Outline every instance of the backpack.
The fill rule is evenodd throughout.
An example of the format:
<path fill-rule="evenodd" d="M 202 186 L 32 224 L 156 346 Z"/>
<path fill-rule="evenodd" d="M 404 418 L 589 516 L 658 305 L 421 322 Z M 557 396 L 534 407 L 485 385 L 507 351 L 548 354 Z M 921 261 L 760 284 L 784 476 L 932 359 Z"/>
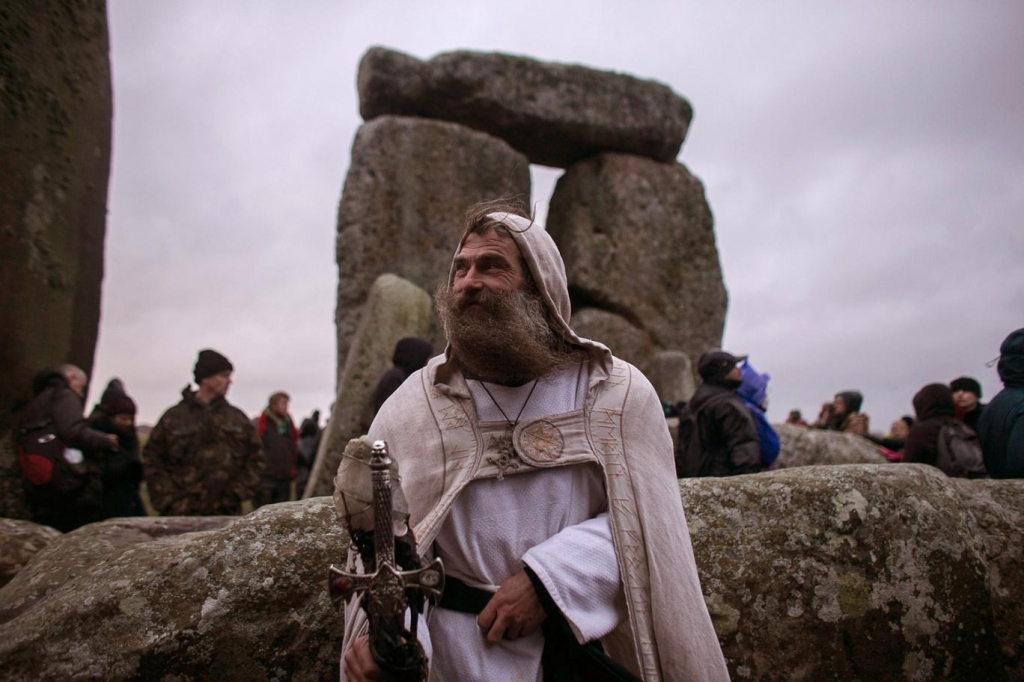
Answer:
<path fill-rule="evenodd" d="M 936 466 L 950 477 L 961 477 L 976 478 L 986 476 L 987 474 L 984 464 L 980 443 L 976 434 L 970 427 L 957 419 L 942 426 L 939 432 Z"/>
<path fill-rule="evenodd" d="M 718 401 L 719 395 L 708 400 L 696 410 L 692 410 L 692 404 L 687 402 L 681 402 L 677 404 L 679 424 L 675 456 L 675 462 L 677 478 L 699 477 L 707 459 L 707 454 L 703 451 L 698 420 L 699 414 L 708 406 Z"/>
<path fill-rule="evenodd" d="M 29 502 L 43 507 L 62 506 L 70 502 L 90 479 L 83 454 L 80 450 L 67 448 L 56 432 L 55 425 L 50 417 L 41 420 L 21 425 L 17 431 L 15 443 L 18 462 L 24 478 Z"/>

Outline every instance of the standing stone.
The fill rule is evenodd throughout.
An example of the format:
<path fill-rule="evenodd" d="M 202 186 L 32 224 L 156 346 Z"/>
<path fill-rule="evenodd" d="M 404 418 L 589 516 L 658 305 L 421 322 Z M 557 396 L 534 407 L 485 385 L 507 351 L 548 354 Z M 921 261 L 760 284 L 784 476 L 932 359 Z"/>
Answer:
<path fill-rule="evenodd" d="M 597 341 L 609 347 L 613 354 L 637 367 L 641 372 L 648 373 L 654 357 L 658 350 L 651 341 L 649 334 L 633 325 L 625 318 L 617 314 L 594 308 L 584 308 L 573 312 L 569 326 L 581 337 Z"/>
<path fill-rule="evenodd" d="M 0 267 L 0 443 L 0 516 L 26 516 L 19 477 L 10 453 L 11 407 L 28 398 L 32 375 L 44 367 L 69 361 L 91 372 L 98 329 L 111 139 L 112 101 L 106 7 L 102 0 L 72 2 L 9 0 L 0 14 Z"/>
<path fill-rule="evenodd" d="M 649 374 L 650 379 L 660 399 L 673 405 L 681 401 L 689 401 L 696 391 L 697 386 L 690 358 L 684 353 L 680 351 L 662 351 L 654 357 Z"/>
<path fill-rule="evenodd" d="M 457 52 L 442 54 L 426 62 L 407 55 L 382 48 L 372 48 L 362 58 L 358 79 L 361 113 L 365 121 L 383 115 L 407 115 L 452 121 L 500 137 L 541 165 L 563 167 L 605 151 L 626 152 L 672 162 L 678 154 L 693 115 L 690 103 L 659 82 L 577 66 L 547 63 L 523 57 L 493 53 Z"/>
<path fill-rule="evenodd" d="M 573 307 L 590 306 L 617 314 L 648 334 L 660 348 L 681 350 L 694 359 L 706 350 L 721 344 L 727 301 L 710 212 L 701 182 L 680 164 L 665 164 L 625 154 L 603 154 L 572 166 L 557 182 L 546 225 L 564 257 Z"/>
<path fill-rule="evenodd" d="M 337 244 L 339 275 L 337 320 L 339 375 L 343 367 L 371 285 L 378 275 L 391 272 L 430 292 L 447 276 L 454 250 L 463 230 L 466 210 L 476 202 L 517 194 L 525 205 L 530 199 L 529 161 L 501 140 L 451 123 L 387 116 L 363 125 L 357 133 L 339 210 Z M 428 338 L 438 347 L 441 337 L 435 324 Z"/>
<path fill-rule="evenodd" d="M 365 434 L 372 420 L 371 399 L 377 384 L 384 373 L 391 367 L 395 345 L 400 339 L 410 336 L 426 338 L 433 316 L 430 296 L 419 287 L 397 276 L 385 274 L 375 280 L 363 312 L 363 319 L 353 340 L 343 369 L 336 400 L 306 486 L 305 497 L 333 494 L 333 480 L 341 460 L 341 455 L 348 440 Z"/>

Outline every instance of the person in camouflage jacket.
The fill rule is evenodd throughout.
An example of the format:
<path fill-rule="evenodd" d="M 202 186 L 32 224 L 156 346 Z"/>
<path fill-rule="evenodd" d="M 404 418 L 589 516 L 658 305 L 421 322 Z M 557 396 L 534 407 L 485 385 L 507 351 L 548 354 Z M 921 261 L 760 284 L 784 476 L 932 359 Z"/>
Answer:
<path fill-rule="evenodd" d="M 261 442 L 253 425 L 242 411 L 228 403 L 225 397 L 230 384 L 233 367 L 226 357 L 212 350 L 202 350 L 193 371 L 199 390 L 183 389 L 181 402 L 167 410 L 156 425 L 144 450 L 145 479 L 151 503 L 162 515 L 235 515 L 241 512 L 242 502 L 252 498 L 256 492 L 265 463 Z"/>

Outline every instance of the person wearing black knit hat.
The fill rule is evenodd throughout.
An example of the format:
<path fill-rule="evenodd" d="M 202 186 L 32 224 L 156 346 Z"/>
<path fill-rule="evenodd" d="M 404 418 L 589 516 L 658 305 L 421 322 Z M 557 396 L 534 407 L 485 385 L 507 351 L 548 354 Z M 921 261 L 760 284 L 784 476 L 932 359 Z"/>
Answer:
<path fill-rule="evenodd" d="M 243 412 L 227 402 L 226 395 L 232 382 L 233 364 L 223 355 L 211 348 L 199 352 L 192 374 L 199 388 L 193 391 L 189 385 L 182 392 L 182 400 L 162 415 L 151 435 L 144 452 L 145 476 L 151 503 L 163 515 L 236 515 L 242 512 L 242 503 L 253 498 L 266 464 L 262 444 L 254 426 Z"/>
<path fill-rule="evenodd" d="M 1001 344 L 997 370 L 1004 387 L 987 406 L 979 422 L 977 431 L 982 448 L 986 467 L 993 478 L 1024 478 L 1024 327 L 1010 333 Z"/>
<path fill-rule="evenodd" d="M 101 507 L 101 519 L 141 516 L 146 515 L 139 491 L 143 475 L 142 465 L 139 454 L 139 444 L 135 427 L 136 403 L 127 393 L 123 383 L 120 379 L 114 378 L 109 383 L 89 418 L 90 426 L 99 431 L 115 435 L 120 446 L 117 451 L 100 460 L 103 489 Z"/>
<path fill-rule="evenodd" d="M 953 394 L 956 416 L 973 430 L 977 431 L 977 425 L 986 406 L 979 401 L 982 396 L 982 389 L 980 384 L 976 379 L 964 376 L 953 380 L 949 386 Z"/>

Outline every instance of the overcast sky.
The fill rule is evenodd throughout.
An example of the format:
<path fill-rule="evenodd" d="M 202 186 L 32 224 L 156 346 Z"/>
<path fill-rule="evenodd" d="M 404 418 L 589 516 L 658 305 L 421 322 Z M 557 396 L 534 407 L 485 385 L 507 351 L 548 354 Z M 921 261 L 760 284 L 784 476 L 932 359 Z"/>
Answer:
<path fill-rule="evenodd" d="M 381 45 L 423 58 L 458 49 L 498 51 L 622 72 L 665 83 L 692 102 L 696 115 L 678 159 L 705 182 L 730 299 L 724 344 L 772 375 L 769 416 L 778 421 L 793 407 L 813 418 L 822 401 L 847 388 L 862 389 L 875 432 L 911 409 L 911 397 L 924 384 L 970 374 L 982 382 L 986 401 L 1001 388 L 995 369 L 986 367 L 1006 334 L 1024 325 L 1024 6 L 1019 2 L 514 2 L 430 2 L 109 0 L 115 118 L 103 306 L 92 402 L 111 376 L 121 376 L 140 407 L 139 423 L 154 423 L 189 381 L 198 348 L 213 347 L 228 355 L 237 369 L 229 400 L 254 416 L 274 390 L 288 390 L 296 419 L 332 403 L 335 377 L 335 216 L 359 119 L 356 86 L 357 62 L 370 46 Z M 559 170 L 534 168 L 534 197 L 543 216 Z"/>

